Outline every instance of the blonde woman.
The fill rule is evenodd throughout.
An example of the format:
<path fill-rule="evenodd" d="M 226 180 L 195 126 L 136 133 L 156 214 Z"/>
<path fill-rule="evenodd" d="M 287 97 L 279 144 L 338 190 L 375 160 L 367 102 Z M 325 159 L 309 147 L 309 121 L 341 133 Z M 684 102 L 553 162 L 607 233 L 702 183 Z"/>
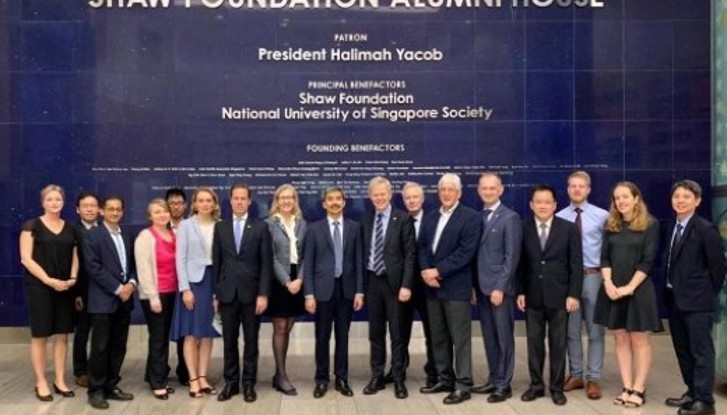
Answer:
<path fill-rule="evenodd" d="M 174 391 L 168 385 L 169 364 L 168 366 L 170 329 L 174 312 L 176 294 L 178 285 L 175 259 L 176 245 L 175 234 L 169 229 L 170 215 L 169 207 L 164 199 L 154 199 L 147 205 L 147 215 L 152 225 L 141 231 L 135 242 L 134 248 L 137 276 L 139 283 L 139 294 L 143 311 L 147 322 L 148 336 L 148 350 L 145 377 L 157 399 L 166 400 L 169 392 Z"/>
<path fill-rule="evenodd" d="M 207 377 L 212 350 L 213 338 L 221 336 L 213 327 L 214 312 L 213 299 L 214 289 L 212 271 L 212 243 L 215 223 L 219 220 L 220 210 L 218 197 L 213 189 L 206 187 L 198 187 L 192 197 L 192 216 L 182 221 L 177 230 L 177 240 L 176 263 L 179 293 L 171 335 L 171 339 L 184 342 L 184 357 L 189 373 L 189 396 L 197 399 L 207 394 L 217 394 L 218 390 L 209 384 Z"/>
<path fill-rule="evenodd" d="M 276 372 L 273 378 L 272 383 L 274 388 L 286 395 L 297 395 L 297 391 L 288 378 L 286 367 L 286 360 L 290 334 L 296 318 L 305 313 L 302 283 L 303 241 L 307 227 L 306 221 L 302 217 L 296 189 L 291 184 L 283 184 L 277 188 L 274 194 L 269 215 L 265 221 L 270 229 L 273 247 L 273 264 L 275 280 L 272 284 L 271 297 L 267 313 L 272 319 L 274 331 L 272 343 L 276 367 Z"/>
<path fill-rule="evenodd" d="M 68 346 L 68 333 L 73 333 L 74 294 L 71 289 L 77 281 L 78 271 L 78 254 L 79 236 L 75 227 L 61 218 L 61 211 L 64 205 L 65 195 L 64 191 L 60 186 L 48 185 L 39 194 L 44 213 L 39 217 L 25 222 L 21 229 L 19 244 L 22 265 L 25 269 L 24 281 L 29 309 L 31 336 L 31 361 L 36 380 L 35 395 L 40 401 L 52 401 L 53 397 L 45 374 L 46 360 L 46 345 L 48 338 L 54 335 L 53 352 L 55 371 L 53 391 L 65 397 L 73 397 L 75 393 L 68 388 L 64 378 Z"/>
<path fill-rule="evenodd" d="M 602 247 L 601 262 L 603 282 L 596 305 L 595 322 L 605 326 L 613 331 L 617 358 L 623 387 L 621 392 L 614 400 L 614 404 L 637 408 L 646 402 L 646 383 L 651 364 L 652 354 L 649 333 L 663 331 L 659 315 L 654 286 L 649 276 L 658 246 L 658 222 L 650 216 L 641 192 L 635 184 L 625 181 L 618 184 L 613 188 L 611 205 Z"/>

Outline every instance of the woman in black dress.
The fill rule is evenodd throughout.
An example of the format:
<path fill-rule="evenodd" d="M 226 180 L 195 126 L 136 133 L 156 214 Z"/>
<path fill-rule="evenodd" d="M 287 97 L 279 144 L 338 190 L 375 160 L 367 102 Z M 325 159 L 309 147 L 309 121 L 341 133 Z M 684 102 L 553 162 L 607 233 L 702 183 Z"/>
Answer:
<path fill-rule="evenodd" d="M 272 318 L 274 331 L 273 338 L 273 348 L 276 365 L 276 373 L 272 381 L 274 388 L 287 395 L 296 395 L 297 391 L 288 378 L 286 370 L 286 358 L 290 334 L 296 318 L 304 313 L 304 300 L 302 292 L 302 246 L 306 228 L 306 221 L 302 218 L 296 189 L 291 184 L 283 184 L 277 188 L 274 194 L 269 216 L 266 220 L 271 233 L 273 246 L 275 280 L 272 285 L 271 298 L 267 313 Z"/>
<path fill-rule="evenodd" d="M 650 333 L 664 330 L 659 315 L 654 285 L 649 277 L 658 245 L 658 222 L 650 216 L 640 191 L 636 185 L 630 182 L 619 182 L 612 191 L 612 201 L 603 242 L 601 261 L 603 284 L 596 303 L 595 322 L 609 328 L 614 334 L 616 354 L 623 386 L 622 391 L 614 400 L 614 404 L 637 407 L 645 403 L 646 383 L 652 360 Z"/>
<path fill-rule="evenodd" d="M 68 388 L 64 378 L 68 345 L 68 334 L 73 332 L 74 297 L 71 289 L 77 281 L 78 265 L 77 250 L 79 239 L 76 229 L 73 225 L 64 221 L 60 215 L 64 204 L 65 194 L 61 187 L 54 185 L 48 185 L 41 192 L 41 203 L 45 214 L 23 224 L 20 235 L 20 250 L 21 262 L 25 270 L 24 282 L 28 302 L 31 334 L 31 360 L 36 379 L 35 394 L 40 401 L 52 401 L 53 397 L 45 374 L 47 338 L 54 335 L 53 350 L 55 369 L 54 392 L 65 397 L 71 397 L 75 394 Z"/>

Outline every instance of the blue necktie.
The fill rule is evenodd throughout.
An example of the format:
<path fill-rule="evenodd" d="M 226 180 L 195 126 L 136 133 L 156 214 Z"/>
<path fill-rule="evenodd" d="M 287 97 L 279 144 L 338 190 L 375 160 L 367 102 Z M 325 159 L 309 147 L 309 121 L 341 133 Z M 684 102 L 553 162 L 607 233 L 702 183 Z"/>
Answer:
<path fill-rule="evenodd" d="M 338 278 L 342 275 L 343 269 L 342 270 L 343 265 L 342 264 L 343 258 L 342 239 L 340 225 L 340 221 L 334 221 L 333 242 L 335 263 L 334 266 L 334 277 Z"/>
<path fill-rule="evenodd" d="M 235 218 L 234 223 L 234 237 L 235 241 L 236 251 L 239 255 L 240 250 L 243 230 L 242 229 L 242 221 L 244 221 L 240 218 Z"/>
<path fill-rule="evenodd" d="M 383 258 L 384 243 L 383 220 L 383 214 L 379 213 L 375 224 L 374 246 L 373 255 L 373 270 L 376 275 L 382 275 L 385 270 L 385 266 Z"/>

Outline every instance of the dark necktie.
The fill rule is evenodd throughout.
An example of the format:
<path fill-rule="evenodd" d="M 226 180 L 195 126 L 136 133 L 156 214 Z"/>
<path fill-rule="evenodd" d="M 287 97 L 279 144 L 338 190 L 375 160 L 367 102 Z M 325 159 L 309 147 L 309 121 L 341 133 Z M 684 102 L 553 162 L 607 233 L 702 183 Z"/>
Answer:
<path fill-rule="evenodd" d="M 383 214 L 379 213 L 376 220 L 375 227 L 374 239 L 373 262 L 373 270 L 376 275 L 381 275 L 385 270 L 385 266 L 383 258 L 384 243 L 383 220 Z"/>
<path fill-rule="evenodd" d="M 342 257 L 343 255 L 341 230 L 339 221 L 334 221 L 333 241 L 334 253 L 334 277 L 339 278 L 342 274 Z"/>
<path fill-rule="evenodd" d="M 669 258 L 667 266 L 667 285 L 670 286 L 672 285 L 671 280 L 671 265 L 673 257 L 674 252 L 682 236 L 682 232 L 684 227 L 681 223 L 677 223 L 675 232 L 669 252 Z"/>
<path fill-rule="evenodd" d="M 489 221 L 489 217 L 492 212 L 492 210 L 490 209 L 485 209 L 483 210 L 484 218 L 484 222 L 486 223 Z"/>
<path fill-rule="evenodd" d="M 577 207 L 574 209 L 576 213 L 575 223 L 578 231 L 578 235 L 582 235 L 582 218 L 581 214 L 583 211 L 581 208 Z"/>

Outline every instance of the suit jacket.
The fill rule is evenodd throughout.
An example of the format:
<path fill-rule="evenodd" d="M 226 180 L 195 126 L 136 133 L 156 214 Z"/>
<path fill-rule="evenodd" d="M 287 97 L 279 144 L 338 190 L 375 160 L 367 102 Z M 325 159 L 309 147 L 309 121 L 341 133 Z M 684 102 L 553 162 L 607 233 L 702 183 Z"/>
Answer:
<path fill-rule="evenodd" d="M 206 267 L 208 267 L 209 257 L 197 216 L 193 216 L 180 222 L 176 231 L 176 265 L 178 281 L 178 287 L 180 292 L 190 289 L 190 283 L 198 283 L 203 279 Z"/>
<path fill-rule="evenodd" d="M 238 254 L 234 238 L 233 219 L 226 219 L 215 224 L 212 252 L 216 299 L 224 303 L 230 303 L 236 300 L 243 304 L 253 304 L 258 296 L 269 296 L 270 284 L 273 274 L 273 262 L 271 236 L 268 227 L 263 221 L 253 218 L 249 214 L 244 226 L 241 246 Z"/>
<path fill-rule="evenodd" d="M 384 247 L 383 256 L 388 282 L 394 292 L 398 293 L 399 289 L 403 287 L 411 289 L 413 282 L 417 247 L 412 219 L 406 212 L 392 207 L 391 213 L 384 238 Z M 368 212 L 363 216 L 361 221 L 363 238 L 363 259 L 364 269 L 368 264 L 375 223 L 375 212 Z"/>
<path fill-rule="evenodd" d="M 290 239 L 284 226 L 280 219 L 275 216 L 265 218 L 265 222 L 268 226 L 271 234 L 272 242 L 273 264 L 275 280 L 282 285 L 285 285 L 290 279 L 291 262 L 290 255 Z M 301 218 L 295 220 L 294 232 L 296 239 L 296 248 L 298 255 L 298 273 L 297 278 L 303 278 L 303 244 L 308 226 L 305 220 Z"/>
<path fill-rule="evenodd" d="M 333 242 L 327 217 L 310 225 L 306 234 L 304 245 L 304 292 L 306 296 L 312 295 L 318 301 L 330 301 L 332 297 L 335 283 L 334 269 L 335 265 Z M 362 239 L 360 226 L 358 222 L 343 218 L 343 272 L 340 276 L 345 300 L 352 300 L 356 294 L 363 294 L 363 278 Z"/>
<path fill-rule="evenodd" d="M 565 301 L 568 296 L 580 300 L 583 280 L 583 270 L 582 243 L 575 224 L 558 217 L 554 217 L 544 250 L 540 249 L 539 232 L 536 228 L 536 220 L 532 218 L 523 221 L 523 239 L 519 275 L 519 287 L 518 294 L 526 295 L 526 306 L 543 307 L 558 309 L 565 308 Z"/>
<path fill-rule="evenodd" d="M 429 214 L 424 218 L 420 228 L 419 243 L 419 262 L 421 270 L 436 268 L 440 275 L 440 287 L 435 289 L 428 286 L 428 295 L 441 300 L 452 300 L 467 301 L 471 299 L 474 275 L 474 260 L 482 230 L 481 217 L 476 211 L 460 203 L 453 212 L 442 232 L 435 253 L 433 246 L 437 225 L 441 215 L 439 209 Z"/>
<path fill-rule="evenodd" d="M 484 214 L 481 215 L 483 231 L 479 243 L 478 253 L 476 258 L 477 264 L 477 277 L 475 281 L 479 290 L 485 295 L 491 295 L 493 290 L 498 290 L 512 297 L 516 292 L 516 276 L 520 258 L 522 243 L 522 223 L 518 214 L 501 203 L 496 210 L 492 213 L 489 222 Z"/>
<path fill-rule="evenodd" d="M 83 247 L 85 265 L 89 280 L 87 307 L 88 313 L 103 314 L 114 313 L 122 303 L 121 299 L 114 292 L 125 282 L 136 281 L 134 254 L 129 235 L 122 231 L 121 235 L 125 249 L 126 257 L 126 267 L 127 273 L 125 274 L 114 242 L 109 231 L 105 225 L 102 224 L 86 232 Z M 129 309 L 133 309 L 133 297 L 127 301 Z"/>
<path fill-rule="evenodd" d="M 711 311 L 715 310 L 717 297 L 724 283 L 726 269 L 721 237 L 715 226 L 705 219 L 695 214 L 689 221 L 671 255 L 671 263 L 669 259 L 669 248 L 665 249 L 663 263 L 667 274 L 664 279 L 665 283 L 668 277 L 673 287 L 673 301 L 678 310 L 690 312 Z M 676 223 L 673 223 L 668 234 L 670 243 Z"/>
<path fill-rule="evenodd" d="M 88 232 L 82 222 L 77 222 L 74 231 L 76 233 L 78 242 L 77 251 L 78 261 L 79 265 L 76 284 L 73 289 L 75 297 L 82 297 L 84 304 L 84 310 L 88 307 L 86 306 L 89 283 L 89 278 L 88 273 L 86 270 L 83 251 L 83 246 L 86 232 Z"/>

